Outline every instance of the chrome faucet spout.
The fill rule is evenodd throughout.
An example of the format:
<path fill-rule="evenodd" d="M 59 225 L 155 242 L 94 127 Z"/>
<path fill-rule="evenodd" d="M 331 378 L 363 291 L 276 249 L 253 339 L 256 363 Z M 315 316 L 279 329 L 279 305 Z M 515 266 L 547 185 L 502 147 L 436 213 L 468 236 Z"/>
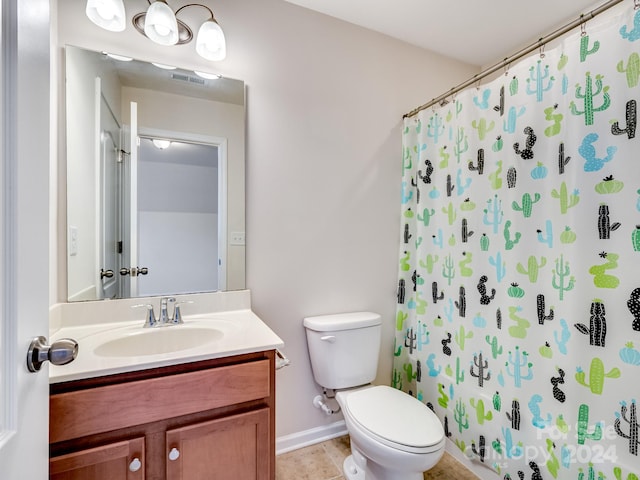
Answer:
<path fill-rule="evenodd" d="M 168 302 L 175 303 L 175 297 L 161 297 L 159 325 L 166 325 L 170 324 L 173 319 L 169 317 L 168 308 Z"/>

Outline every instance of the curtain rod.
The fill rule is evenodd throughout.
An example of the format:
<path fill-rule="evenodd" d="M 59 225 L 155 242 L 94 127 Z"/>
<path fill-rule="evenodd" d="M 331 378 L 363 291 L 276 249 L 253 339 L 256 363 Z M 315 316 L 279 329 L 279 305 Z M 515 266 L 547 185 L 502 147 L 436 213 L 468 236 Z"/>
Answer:
<path fill-rule="evenodd" d="M 582 14 L 579 18 L 569 23 L 521 50 L 500 62 L 490 67 L 475 75 L 466 81 L 452 88 L 447 92 L 441 95 L 403 115 L 403 119 L 412 117 L 421 111 L 441 102 L 450 96 L 468 87 L 519 59 L 572 30 L 624 0 L 610 0 L 586 14 Z M 638 4 L 638 0 L 636 0 L 636 5 Z"/>

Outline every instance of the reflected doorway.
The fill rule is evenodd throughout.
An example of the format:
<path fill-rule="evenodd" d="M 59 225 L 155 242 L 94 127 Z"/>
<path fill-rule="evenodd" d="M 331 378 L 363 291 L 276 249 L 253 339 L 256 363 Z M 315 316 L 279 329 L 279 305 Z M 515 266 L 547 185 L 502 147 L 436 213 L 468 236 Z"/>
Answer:
<path fill-rule="evenodd" d="M 215 139 L 194 141 L 172 132 L 145 131 L 141 129 L 139 133 L 136 189 L 137 195 L 137 224 L 136 231 L 137 261 L 139 268 L 146 268 L 148 273 L 138 277 L 136 296 L 160 295 L 170 292 L 174 294 L 220 290 L 225 288 L 221 249 L 224 245 L 226 218 L 224 187 L 224 158 L 221 146 Z"/>

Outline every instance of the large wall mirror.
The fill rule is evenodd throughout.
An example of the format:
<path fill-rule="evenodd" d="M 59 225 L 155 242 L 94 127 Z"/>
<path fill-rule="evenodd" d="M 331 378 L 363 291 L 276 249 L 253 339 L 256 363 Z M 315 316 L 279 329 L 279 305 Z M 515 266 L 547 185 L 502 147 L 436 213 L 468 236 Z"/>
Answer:
<path fill-rule="evenodd" d="M 245 189 L 244 185 L 245 87 L 242 81 L 133 60 L 66 46 L 67 246 L 68 301 L 76 301 L 245 289 Z"/>

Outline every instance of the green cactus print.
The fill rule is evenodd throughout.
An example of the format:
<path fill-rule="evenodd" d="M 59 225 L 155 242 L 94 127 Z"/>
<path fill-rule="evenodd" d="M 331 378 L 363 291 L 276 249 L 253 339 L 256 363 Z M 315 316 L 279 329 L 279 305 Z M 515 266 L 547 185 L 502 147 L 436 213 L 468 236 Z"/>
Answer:
<path fill-rule="evenodd" d="M 532 255 L 528 257 L 526 268 L 522 263 L 517 263 L 516 269 L 520 274 L 526 275 L 531 283 L 536 283 L 538 278 L 539 273 L 539 269 L 545 266 L 547 261 L 545 257 L 542 257 L 539 259 Z"/>
<path fill-rule="evenodd" d="M 609 86 L 603 85 L 603 75 L 597 75 L 592 79 L 590 72 L 586 72 L 585 85 L 576 84 L 575 96 L 577 100 L 582 101 L 582 110 L 579 110 L 575 102 L 571 100 L 570 107 L 571 112 L 575 115 L 584 115 L 584 122 L 586 126 L 590 126 L 594 124 L 594 113 L 603 111 L 610 107 L 611 101 L 609 93 Z M 599 106 L 594 106 L 594 100 L 599 99 Z"/>
<path fill-rule="evenodd" d="M 509 65 L 506 73 L 482 82 L 482 87 L 459 91 L 446 105 L 426 109 L 403 121 L 398 163 L 400 202 L 398 240 L 396 293 L 397 307 L 392 318 L 393 360 L 390 383 L 433 408 L 451 442 L 478 461 L 472 463 L 473 472 L 485 474 L 481 464 L 494 470 L 500 479 L 639 480 L 637 408 L 640 339 L 640 278 L 636 271 L 640 255 L 640 190 L 637 103 L 640 98 L 640 10 L 634 10 L 634 2 L 619 2 L 599 24 L 598 15 L 583 28 L 546 47 L 546 51 Z M 604 452 L 615 446 L 616 459 L 576 458 L 578 452 L 593 452 L 602 447 Z M 361 221 L 384 232 L 385 227 L 363 214 Z M 386 260 L 370 255 L 370 265 Z M 539 457 L 530 459 L 525 452 L 535 450 Z"/>
<path fill-rule="evenodd" d="M 619 278 L 613 275 L 605 273 L 608 270 L 612 270 L 618 267 L 617 261 L 620 256 L 616 254 L 603 252 L 599 256 L 605 260 L 605 264 L 595 265 L 589 268 L 589 272 L 593 277 L 593 281 L 596 287 L 601 288 L 617 288 L 620 282 Z"/>
<path fill-rule="evenodd" d="M 587 381 L 586 374 L 579 366 L 575 375 L 576 380 L 579 384 L 589 388 L 592 394 L 602 395 L 603 391 L 605 378 L 619 378 L 621 374 L 620 370 L 616 367 L 612 368 L 609 372 L 605 372 L 604 364 L 600 358 L 594 357 L 591 362 L 588 379 Z"/>
<path fill-rule="evenodd" d="M 618 63 L 616 68 L 618 72 L 626 74 L 626 80 L 629 87 L 630 88 L 636 87 L 640 78 L 640 57 L 637 52 L 633 52 L 629 57 L 626 64 L 622 60 Z"/>

